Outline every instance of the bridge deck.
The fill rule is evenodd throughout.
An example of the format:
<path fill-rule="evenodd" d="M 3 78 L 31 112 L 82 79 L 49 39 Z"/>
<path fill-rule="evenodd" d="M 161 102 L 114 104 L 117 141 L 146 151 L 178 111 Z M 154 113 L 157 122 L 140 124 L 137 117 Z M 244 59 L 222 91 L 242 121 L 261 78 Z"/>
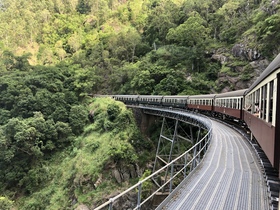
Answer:
<path fill-rule="evenodd" d="M 180 188 L 173 191 L 161 205 L 156 209 L 189 209 L 187 210 L 196 209 L 241 209 L 264 210 L 269 209 L 267 190 L 259 162 L 254 152 L 248 142 L 237 132 L 231 128 L 216 121 L 212 121 L 213 129 L 213 138 L 205 158 L 193 173 L 189 175 L 188 179 L 182 183 Z"/>

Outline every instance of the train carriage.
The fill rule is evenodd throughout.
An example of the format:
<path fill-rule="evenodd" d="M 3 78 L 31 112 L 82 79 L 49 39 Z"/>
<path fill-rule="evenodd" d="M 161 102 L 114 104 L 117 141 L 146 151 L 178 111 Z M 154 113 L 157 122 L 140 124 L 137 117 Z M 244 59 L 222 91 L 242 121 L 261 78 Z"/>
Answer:
<path fill-rule="evenodd" d="M 216 94 L 209 94 L 205 95 L 192 95 L 188 97 L 188 108 L 191 109 L 196 110 L 213 111 L 213 104 L 214 98 Z"/>
<path fill-rule="evenodd" d="M 245 93 L 245 107 L 247 107 L 244 111 L 244 120 L 254 136 L 267 156 L 271 163 L 275 168 L 279 169 L 280 143 L 280 100 L 280 53 L 270 64 L 253 84 Z"/>
<path fill-rule="evenodd" d="M 233 91 L 225 93 L 218 94 L 215 96 L 214 105 L 214 111 L 222 114 L 228 117 L 234 117 L 234 118 L 242 120 L 243 118 L 243 112 L 242 112 L 244 97 L 245 91 L 248 89 L 243 89 L 241 90 Z"/>
<path fill-rule="evenodd" d="M 186 108 L 187 104 L 187 102 L 188 96 L 163 96 L 162 101 L 162 105 L 167 107 L 182 108 Z"/>
<path fill-rule="evenodd" d="M 138 99 L 138 103 L 144 105 L 162 105 L 162 100 L 163 96 L 153 95 L 139 95 Z"/>
<path fill-rule="evenodd" d="M 126 104 L 136 104 L 138 103 L 138 99 L 139 95 L 115 95 L 112 97 L 116 100 L 124 102 Z"/>

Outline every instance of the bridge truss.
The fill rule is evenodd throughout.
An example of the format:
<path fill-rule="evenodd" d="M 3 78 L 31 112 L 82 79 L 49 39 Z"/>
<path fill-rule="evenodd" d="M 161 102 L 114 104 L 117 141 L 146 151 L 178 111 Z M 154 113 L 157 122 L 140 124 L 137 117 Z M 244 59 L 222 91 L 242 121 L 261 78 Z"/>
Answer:
<path fill-rule="evenodd" d="M 135 203 L 134 209 L 154 209 L 154 207 L 149 208 L 154 198 L 160 193 L 170 193 L 178 185 L 187 178 L 188 174 L 199 164 L 209 145 L 212 135 L 212 128 L 211 121 L 201 116 L 196 114 L 178 110 L 166 109 L 161 109 L 154 107 L 149 107 L 139 106 L 138 108 L 142 109 L 145 114 L 163 117 L 162 126 L 158 144 L 154 166 L 152 174 L 147 177 L 128 189 L 96 208 L 94 210 L 107 209 L 117 209 L 116 204 L 119 200 L 123 200 L 129 196 L 127 195 L 137 191 L 137 198 L 133 199 Z M 150 187 L 152 182 L 156 184 Z M 189 143 L 193 143 L 192 147 Z"/>

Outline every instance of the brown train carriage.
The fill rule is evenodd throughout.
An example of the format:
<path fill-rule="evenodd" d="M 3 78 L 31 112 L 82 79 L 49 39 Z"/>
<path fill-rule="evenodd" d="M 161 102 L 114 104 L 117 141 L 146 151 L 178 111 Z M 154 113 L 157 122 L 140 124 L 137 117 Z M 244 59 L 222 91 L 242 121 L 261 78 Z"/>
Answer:
<path fill-rule="evenodd" d="M 270 64 L 253 84 L 245 93 L 245 106 L 250 108 L 244 110 L 244 120 L 248 127 L 260 146 L 265 153 L 273 167 L 279 170 L 280 166 L 279 158 L 280 156 L 280 90 L 280 53 Z"/>
<path fill-rule="evenodd" d="M 193 95 L 189 96 L 188 101 L 188 105 L 187 105 L 189 109 L 196 110 L 200 110 L 212 112 L 213 110 L 213 103 L 215 95 L 216 94 L 209 94 L 205 95 Z"/>
<path fill-rule="evenodd" d="M 244 98 L 244 94 L 246 90 L 247 89 L 243 89 L 241 90 L 233 91 L 225 93 L 217 94 L 215 97 L 214 104 L 214 108 L 213 106 L 214 111 L 230 117 L 233 117 L 237 119 L 243 119 L 243 114 L 242 110 Z"/>

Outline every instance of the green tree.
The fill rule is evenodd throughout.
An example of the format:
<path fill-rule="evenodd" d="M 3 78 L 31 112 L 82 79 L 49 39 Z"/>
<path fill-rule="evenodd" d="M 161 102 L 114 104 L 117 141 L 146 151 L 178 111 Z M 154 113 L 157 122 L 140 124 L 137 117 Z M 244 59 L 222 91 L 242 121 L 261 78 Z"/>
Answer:
<path fill-rule="evenodd" d="M 78 134 L 80 134 L 83 130 L 84 127 L 88 121 L 88 113 L 85 107 L 81 105 L 75 105 L 71 107 L 69 115 L 69 122 L 72 129 L 73 133 Z"/>
<path fill-rule="evenodd" d="M 174 29 L 172 28 L 170 29 L 167 35 L 167 40 L 172 41 L 174 41 L 184 46 L 203 46 L 209 37 L 209 30 L 206 26 L 206 22 L 205 21 L 198 13 L 194 12 L 185 22 Z"/>
<path fill-rule="evenodd" d="M 151 75 L 149 71 L 148 70 L 144 70 L 142 71 L 141 71 L 135 75 L 131 82 L 131 86 L 135 92 L 135 93 L 140 94 L 148 94 L 148 95 L 152 93 L 155 80 L 151 78 Z"/>
<path fill-rule="evenodd" d="M 79 12 L 81 14 L 88 14 L 91 10 L 90 6 L 87 0 L 79 0 L 77 5 L 76 8 L 77 12 Z"/>
<path fill-rule="evenodd" d="M 261 49 L 265 55 L 272 56 L 273 52 L 274 46 L 279 46 L 279 40 L 278 36 L 279 36 L 278 32 L 280 29 L 280 19 L 279 14 L 274 14 L 264 20 L 265 21 L 260 22 L 257 24 L 258 28 L 257 33 L 259 42 L 262 43 L 260 46 Z"/>
<path fill-rule="evenodd" d="M 0 196 L 0 209 L 4 210 L 8 210 L 12 209 L 13 205 L 13 201 L 12 201 L 6 197 Z"/>
<path fill-rule="evenodd" d="M 151 5 L 151 12 L 147 18 L 147 22 L 145 27 L 144 28 L 144 34 L 149 43 L 154 45 L 154 48 L 157 48 L 157 45 L 160 45 L 165 44 L 166 40 L 166 36 L 170 28 L 172 28 L 176 27 L 176 24 L 178 20 L 179 9 L 178 6 L 171 1 L 163 1 L 159 4 L 157 4 Z"/>
<path fill-rule="evenodd" d="M 136 53 L 136 48 L 139 43 L 140 45 L 141 39 L 140 34 L 132 27 L 127 28 L 129 29 L 123 30 L 116 36 L 118 37 L 113 37 L 112 41 L 110 43 L 110 47 L 109 49 L 113 52 L 113 56 L 118 58 L 120 60 L 125 60 L 128 62 L 134 62 Z"/>

